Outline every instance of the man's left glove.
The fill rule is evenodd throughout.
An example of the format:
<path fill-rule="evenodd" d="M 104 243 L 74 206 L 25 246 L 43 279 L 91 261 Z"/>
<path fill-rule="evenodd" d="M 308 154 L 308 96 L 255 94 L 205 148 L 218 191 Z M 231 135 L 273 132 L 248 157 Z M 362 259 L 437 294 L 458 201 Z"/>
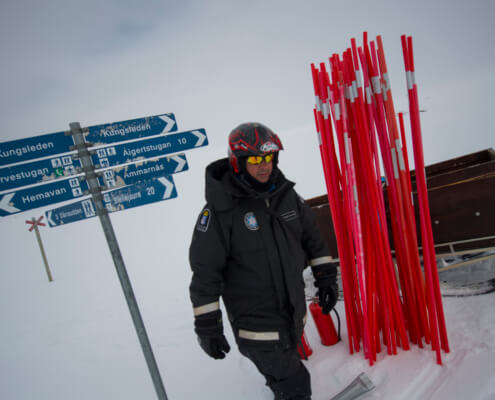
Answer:
<path fill-rule="evenodd" d="M 337 268 L 337 263 L 328 262 L 312 266 L 313 274 L 315 278 L 315 285 L 318 289 L 317 296 L 318 294 L 319 304 L 322 309 L 323 314 L 329 314 L 330 312 L 335 306 L 338 299 L 338 287 L 336 282 Z"/>
<path fill-rule="evenodd" d="M 220 310 L 216 311 L 200 315 L 195 317 L 195 331 L 198 336 L 198 340 L 201 347 L 209 356 L 215 359 L 224 359 L 226 354 L 230 351 L 230 347 L 223 333 L 222 315 Z"/>
<path fill-rule="evenodd" d="M 319 304 L 322 309 L 322 314 L 329 314 L 331 310 L 335 307 L 338 299 L 338 288 L 337 284 L 332 284 L 332 285 L 319 288 L 318 292 Z"/>

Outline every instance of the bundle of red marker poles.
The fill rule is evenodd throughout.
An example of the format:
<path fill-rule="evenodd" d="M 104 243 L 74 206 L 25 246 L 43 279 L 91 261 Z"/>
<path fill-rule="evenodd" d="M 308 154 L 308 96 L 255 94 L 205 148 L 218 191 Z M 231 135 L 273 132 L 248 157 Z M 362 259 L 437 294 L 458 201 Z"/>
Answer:
<path fill-rule="evenodd" d="M 427 344 L 436 352 L 437 363 L 442 364 L 441 351 L 449 352 L 449 348 L 436 262 L 427 194 L 417 90 L 415 79 L 412 38 L 403 36 L 402 41 L 409 100 L 409 112 L 413 146 L 418 204 L 414 204 L 402 115 L 399 114 L 400 134 L 397 122 L 381 36 L 369 42 L 365 32 L 362 46 L 358 47 L 355 39 L 351 39 L 351 46 L 340 56 L 334 53 L 329 59 L 329 70 L 322 62 L 318 68 L 311 65 L 316 98 L 315 119 L 330 208 L 339 254 L 350 353 L 358 352 L 362 349 L 371 366 L 376 360 L 376 354 L 386 347 L 388 354 L 396 354 L 398 346 L 407 351 L 412 343 L 422 348 Z M 419 211 L 420 239 L 416 234 L 415 206 Z M 422 263 L 418 244 L 422 245 Z M 381 182 L 384 168 L 385 183 Z M 387 220 L 386 203 L 390 212 Z"/>

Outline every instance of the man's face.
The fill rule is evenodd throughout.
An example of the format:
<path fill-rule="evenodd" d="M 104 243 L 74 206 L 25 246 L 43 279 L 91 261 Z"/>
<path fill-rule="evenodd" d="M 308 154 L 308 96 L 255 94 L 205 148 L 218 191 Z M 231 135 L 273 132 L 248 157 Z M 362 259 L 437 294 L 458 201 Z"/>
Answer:
<path fill-rule="evenodd" d="M 252 164 L 246 161 L 246 169 L 249 174 L 255 179 L 261 183 L 266 183 L 269 179 L 273 169 L 273 163 L 271 159 L 268 163 L 264 160 L 259 164 Z"/>

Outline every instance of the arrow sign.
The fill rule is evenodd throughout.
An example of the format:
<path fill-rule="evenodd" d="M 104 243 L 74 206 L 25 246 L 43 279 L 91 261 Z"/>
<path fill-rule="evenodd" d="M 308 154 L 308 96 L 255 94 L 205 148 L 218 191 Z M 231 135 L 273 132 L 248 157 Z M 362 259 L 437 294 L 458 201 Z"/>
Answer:
<path fill-rule="evenodd" d="M 177 193 L 175 187 L 172 176 L 169 176 L 140 182 L 126 187 L 108 192 L 103 195 L 103 201 L 106 208 L 110 213 L 140 206 L 177 197 Z M 53 227 L 97 216 L 92 199 L 87 199 L 82 201 L 77 202 L 51 210 L 45 213 L 50 227 Z"/>
<path fill-rule="evenodd" d="M 87 128 L 88 132 L 85 136 L 85 140 L 95 145 L 99 145 L 112 143 L 121 141 L 125 141 L 174 131 L 178 130 L 174 114 L 170 113 L 124 121 L 100 125 L 91 126 Z"/>
<path fill-rule="evenodd" d="M 108 144 L 120 141 L 131 140 L 178 130 L 174 114 L 170 113 L 107 124 L 91 126 L 85 129 L 86 141 L 93 143 L 95 145 Z M 70 152 L 74 143 L 71 135 L 66 135 L 63 131 L 22 139 L 0 143 L 0 166 L 2 166 L 54 155 Z"/>
<path fill-rule="evenodd" d="M 96 150 L 96 154 L 92 155 L 92 160 L 95 166 L 99 168 L 105 168 L 140 160 L 145 158 L 162 156 L 168 154 L 175 153 L 189 149 L 208 145 L 206 133 L 204 129 L 196 129 L 196 130 L 164 135 L 148 139 L 128 143 L 118 144 L 114 146 L 106 147 Z"/>
<path fill-rule="evenodd" d="M 77 174 L 81 165 L 78 160 L 73 160 L 71 155 L 65 155 L 47 159 L 16 165 L 9 167 L 0 168 L 0 191 L 10 190 L 24 186 L 51 181 L 58 178 L 71 176 Z"/>
<path fill-rule="evenodd" d="M 69 152 L 73 142 L 72 137 L 65 135 L 63 131 L 54 133 L 42 135 L 34 137 L 0 143 L 0 164 L 1 166 L 20 162 L 53 155 L 63 153 Z"/>
<path fill-rule="evenodd" d="M 152 160 L 146 160 L 138 163 L 126 165 L 105 170 L 99 180 L 100 185 L 109 188 L 115 188 L 133 184 L 139 181 L 150 179 L 154 177 L 168 175 L 188 170 L 188 166 L 185 153 L 168 157 Z"/>
<path fill-rule="evenodd" d="M 79 177 L 69 179 L 55 182 L 2 195 L 0 199 L 0 216 L 8 216 L 20 212 L 72 199 L 84 195 L 83 191 L 88 189 L 86 182 L 80 181 Z"/>

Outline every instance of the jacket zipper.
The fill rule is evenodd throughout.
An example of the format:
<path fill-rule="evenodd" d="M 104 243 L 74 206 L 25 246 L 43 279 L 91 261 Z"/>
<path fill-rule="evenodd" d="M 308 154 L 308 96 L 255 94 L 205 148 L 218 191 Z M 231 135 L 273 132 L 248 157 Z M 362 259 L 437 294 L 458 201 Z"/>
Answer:
<path fill-rule="evenodd" d="M 270 202 L 269 198 L 265 198 L 265 203 L 267 208 L 271 207 L 270 206 Z"/>

